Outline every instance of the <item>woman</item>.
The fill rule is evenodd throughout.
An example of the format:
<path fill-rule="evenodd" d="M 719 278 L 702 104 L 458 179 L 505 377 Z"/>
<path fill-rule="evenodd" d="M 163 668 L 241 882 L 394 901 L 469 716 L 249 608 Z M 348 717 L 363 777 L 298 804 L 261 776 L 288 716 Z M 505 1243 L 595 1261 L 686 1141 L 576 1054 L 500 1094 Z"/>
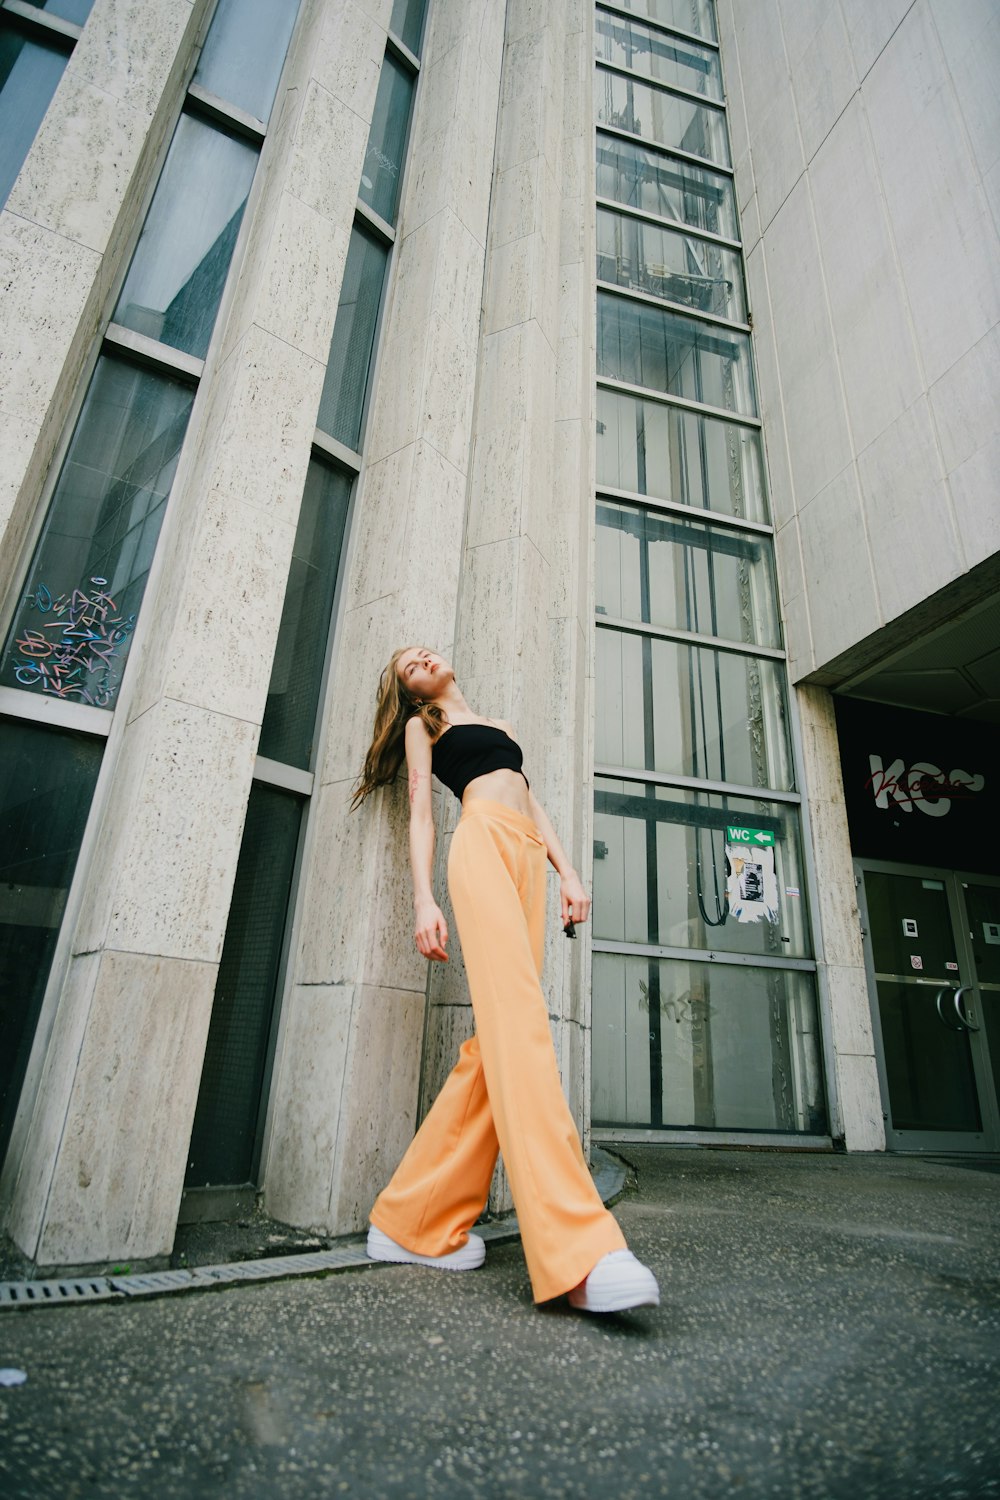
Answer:
<path fill-rule="evenodd" d="M 562 920 L 568 935 L 589 913 L 590 901 L 522 771 L 522 755 L 509 724 L 475 716 L 443 657 L 425 647 L 396 650 L 380 679 L 373 738 L 352 805 L 357 806 L 378 786 L 393 781 L 405 753 L 410 797 L 409 845 L 414 890 L 416 946 L 430 960 L 447 961 L 448 929 L 431 887 L 434 835 L 431 788 L 432 772 L 460 798 L 463 811 L 449 853 L 448 878 L 471 994 L 477 1034 L 462 1046 L 457 1063 L 371 1215 L 367 1254 L 372 1258 L 463 1271 L 483 1264 L 485 1242 L 470 1231 L 485 1205 L 498 1152 L 503 1154 L 536 1303 L 567 1293 L 572 1306 L 597 1313 L 659 1303 L 656 1279 L 628 1250 L 619 1227 L 596 1193 L 561 1086 L 540 977 L 543 957 L 546 854 L 560 876 Z"/>

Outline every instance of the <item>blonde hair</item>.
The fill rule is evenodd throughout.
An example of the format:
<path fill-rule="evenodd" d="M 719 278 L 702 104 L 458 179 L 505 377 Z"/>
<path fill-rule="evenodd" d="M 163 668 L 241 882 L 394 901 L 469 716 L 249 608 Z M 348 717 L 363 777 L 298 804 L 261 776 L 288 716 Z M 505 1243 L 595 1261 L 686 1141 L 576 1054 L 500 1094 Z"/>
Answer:
<path fill-rule="evenodd" d="M 405 756 L 404 736 L 407 721 L 416 715 L 422 719 L 433 742 L 440 735 L 445 723 L 444 712 L 438 705 L 423 703 L 414 698 L 396 672 L 398 661 L 407 651 L 420 648 L 407 646 L 396 650 L 380 675 L 371 743 L 366 755 L 362 772 L 354 789 L 351 804 L 352 812 L 379 786 L 392 783 Z"/>

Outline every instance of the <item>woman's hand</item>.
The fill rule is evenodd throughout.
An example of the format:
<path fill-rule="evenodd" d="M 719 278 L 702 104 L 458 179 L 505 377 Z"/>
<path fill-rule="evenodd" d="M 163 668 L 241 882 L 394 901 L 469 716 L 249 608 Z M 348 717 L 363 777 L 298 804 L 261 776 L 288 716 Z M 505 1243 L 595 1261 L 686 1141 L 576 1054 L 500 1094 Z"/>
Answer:
<path fill-rule="evenodd" d="M 419 951 L 425 958 L 443 961 L 447 961 L 448 956 L 445 950 L 448 940 L 448 929 L 444 916 L 437 904 L 432 901 L 428 901 L 415 906 L 415 927 L 414 938 Z"/>
<path fill-rule="evenodd" d="M 591 906 L 591 902 L 576 872 L 572 871 L 560 877 L 561 905 L 561 920 L 564 928 L 568 922 L 579 923 L 587 920 Z"/>

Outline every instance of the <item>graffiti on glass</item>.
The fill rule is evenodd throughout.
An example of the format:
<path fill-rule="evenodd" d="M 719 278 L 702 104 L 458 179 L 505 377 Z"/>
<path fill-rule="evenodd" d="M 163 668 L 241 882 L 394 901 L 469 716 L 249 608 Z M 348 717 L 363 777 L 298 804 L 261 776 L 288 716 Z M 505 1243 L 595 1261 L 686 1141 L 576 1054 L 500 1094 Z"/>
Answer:
<path fill-rule="evenodd" d="M 55 597 L 47 586 L 40 583 L 26 601 L 29 609 L 44 617 L 37 626 L 26 626 L 14 642 L 14 676 L 20 686 L 101 708 L 112 701 L 120 681 L 125 645 L 135 626 L 136 615 L 120 615 L 117 603 L 107 591 L 108 579 L 91 576 L 86 589 L 78 588 Z"/>

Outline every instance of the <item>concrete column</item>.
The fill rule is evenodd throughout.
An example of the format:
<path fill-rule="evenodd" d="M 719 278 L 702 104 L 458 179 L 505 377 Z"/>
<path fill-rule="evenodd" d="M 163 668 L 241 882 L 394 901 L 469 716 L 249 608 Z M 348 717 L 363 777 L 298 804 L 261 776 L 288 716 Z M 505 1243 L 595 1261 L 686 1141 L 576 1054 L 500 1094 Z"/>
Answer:
<path fill-rule="evenodd" d="M 82 371 L 90 358 L 120 259 L 135 231 L 136 217 L 178 106 L 181 85 L 190 65 L 209 0 L 97 0 L 0 217 L 0 597 L 20 585 L 24 546 L 33 529 L 40 491 L 77 394 Z"/>
<path fill-rule="evenodd" d="M 821 927 L 824 957 L 819 969 L 820 998 L 827 1011 L 828 1027 L 824 1028 L 832 1046 L 831 1111 L 831 1131 L 835 1138 L 842 1137 L 848 1150 L 885 1150 L 885 1141 L 861 933 L 832 698 L 827 690 L 806 684 L 797 689 L 806 787 L 817 879 L 811 895 Z"/>
<path fill-rule="evenodd" d="M 359 481 L 317 783 L 311 807 L 290 986 L 286 996 L 271 1094 L 264 1191 L 270 1213 L 340 1234 L 364 1226 L 373 1199 L 397 1164 L 416 1124 L 428 968 L 412 942 L 412 903 L 407 848 L 408 805 L 402 783 L 377 794 L 352 816 L 347 806 L 370 736 L 379 672 L 397 646 L 424 643 L 452 652 L 464 533 L 504 21 L 504 0 L 436 0 L 431 8 L 366 447 L 366 465 Z"/>
<path fill-rule="evenodd" d="M 45 1266 L 164 1255 L 172 1244 L 216 978 L 290 558 L 390 10 L 388 0 L 307 0 L 246 217 L 239 276 L 233 275 L 192 417 L 133 650 L 127 696 L 116 712 L 89 868 L 77 873 L 83 897 L 60 990 L 51 997 L 33 1057 L 34 1103 L 27 1085 L 7 1177 L 12 1203 L 7 1225 L 21 1249 Z"/>

